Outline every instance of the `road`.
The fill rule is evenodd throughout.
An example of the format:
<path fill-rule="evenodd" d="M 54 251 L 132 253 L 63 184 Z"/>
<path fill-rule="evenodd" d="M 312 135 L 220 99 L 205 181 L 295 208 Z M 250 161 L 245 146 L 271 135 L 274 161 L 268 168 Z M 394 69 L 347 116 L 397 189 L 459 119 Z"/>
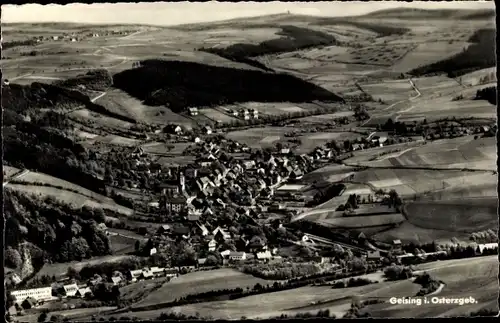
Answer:
<path fill-rule="evenodd" d="M 394 103 L 383 109 L 380 111 L 386 111 L 391 109 L 397 105 L 402 103 L 411 101 L 421 96 L 421 92 L 416 88 L 411 79 L 408 79 L 408 83 L 409 82 L 411 87 L 417 92 L 417 95 Z M 370 116 L 370 118 L 363 122 L 360 126 L 361 127 L 368 123 L 372 119 Z M 407 112 L 414 108 L 412 106 L 408 111 L 405 110 L 399 112 Z M 402 115 L 398 115 L 395 120 L 396 121 Z"/>
<path fill-rule="evenodd" d="M 26 169 L 14 175 L 2 183 L 4 188 L 10 181 L 17 180 L 26 175 L 31 171 Z"/>
<path fill-rule="evenodd" d="M 85 108 L 85 105 L 81 105 L 75 108 L 65 112 L 64 115 L 67 115 L 71 113 L 82 109 Z M 91 99 L 90 101 L 93 103 L 97 100 L 101 98 L 108 93 L 106 91 L 99 94 L 99 95 Z"/>

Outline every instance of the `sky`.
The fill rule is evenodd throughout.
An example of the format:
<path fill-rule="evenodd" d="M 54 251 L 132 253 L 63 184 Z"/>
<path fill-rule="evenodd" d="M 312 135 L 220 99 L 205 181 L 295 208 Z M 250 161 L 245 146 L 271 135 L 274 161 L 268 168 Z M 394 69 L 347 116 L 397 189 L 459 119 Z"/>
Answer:
<path fill-rule="evenodd" d="M 377 1 L 363 2 L 359 1 L 343 2 L 334 1 L 316 2 L 215 2 L 189 2 L 155 2 L 133 3 L 110 3 L 57 5 L 53 4 L 49 5 L 30 4 L 20 5 L 2 5 L 2 22 L 6 23 L 21 22 L 63 22 L 109 24 L 113 23 L 122 24 L 138 24 L 161 25 L 165 26 L 222 20 L 282 13 L 289 11 L 294 14 L 321 16 L 342 16 L 361 15 L 372 11 L 400 7 L 407 7 L 427 9 L 473 9 L 496 8 L 493 1 L 414 2 L 408 3 L 393 1 Z"/>

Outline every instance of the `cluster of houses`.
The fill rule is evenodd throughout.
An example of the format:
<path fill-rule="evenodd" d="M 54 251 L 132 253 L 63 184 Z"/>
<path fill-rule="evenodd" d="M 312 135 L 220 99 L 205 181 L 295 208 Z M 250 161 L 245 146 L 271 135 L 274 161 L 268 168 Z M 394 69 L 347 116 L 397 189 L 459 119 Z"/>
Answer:
<path fill-rule="evenodd" d="M 259 236 L 248 237 L 243 234 L 232 233 L 225 227 L 218 226 L 212 230 L 208 229 L 208 224 L 204 224 L 200 221 L 193 221 L 195 222 L 185 224 L 177 223 L 170 225 L 163 225 L 159 228 L 154 242 L 156 250 L 161 250 L 169 246 L 164 242 L 181 239 L 198 249 L 210 252 L 218 252 L 222 258 L 222 266 L 232 262 L 249 260 L 266 261 L 277 257 L 278 248 L 269 248 L 266 242 Z M 220 265 L 221 263 L 213 264 L 207 263 L 205 257 L 198 258 L 198 266 Z M 229 244 L 234 245 L 236 250 L 224 248 Z"/>
<path fill-rule="evenodd" d="M 235 117 L 240 118 L 244 120 L 257 119 L 259 118 L 259 114 L 258 110 L 254 109 L 227 109 L 227 112 L 231 115 Z"/>
<path fill-rule="evenodd" d="M 181 268 L 171 268 L 152 267 L 136 270 L 131 270 L 124 275 L 120 272 L 116 271 L 109 279 L 105 279 L 101 276 L 96 274 L 84 284 L 79 284 L 75 282 L 63 283 L 65 282 L 57 282 L 45 287 L 17 290 L 12 291 L 11 294 L 15 299 L 16 306 L 25 309 L 30 309 L 49 301 L 56 301 L 62 298 L 87 298 L 92 297 L 93 293 L 92 288 L 101 283 L 108 283 L 119 287 L 142 280 L 152 279 L 162 277 L 174 278 L 178 276 Z"/>
<path fill-rule="evenodd" d="M 229 203 L 249 207 L 262 205 L 258 202 L 269 201 L 275 194 L 276 189 L 286 182 L 292 180 L 298 180 L 312 168 L 312 158 L 306 155 L 296 156 L 290 155 L 289 149 L 282 149 L 279 153 L 266 156 L 252 156 L 248 154 L 240 158 L 227 159 L 227 154 L 218 144 L 203 142 L 198 144 L 200 149 L 195 163 L 179 171 L 179 175 L 171 181 L 163 184 L 163 202 L 164 210 L 168 213 L 181 213 L 186 211 L 189 217 L 198 219 L 208 212 L 210 207 L 215 204 L 223 208 Z M 213 198 L 216 192 L 222 192 L 223 198 Z"/>

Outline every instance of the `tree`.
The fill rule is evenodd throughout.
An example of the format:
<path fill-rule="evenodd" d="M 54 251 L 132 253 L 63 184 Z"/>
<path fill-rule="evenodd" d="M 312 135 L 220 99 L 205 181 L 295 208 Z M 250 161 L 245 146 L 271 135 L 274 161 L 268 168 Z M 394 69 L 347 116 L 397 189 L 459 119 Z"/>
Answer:
<path fill-rule="evenodd" d="M 78 273 L 76 269 L 72 267 L 68 267 L 67 272 L 67 277 L 71 279 L 75 279 L 78 278 Z"/>
<path fill-rule="evenodd" d="M 42 312 L 39 316 L 37 321 L 40 322 L 45 322 L 47 318 L 47 314 L 46 312 Z"/>
<path fill-rule="evenodd" d="M 384 271 L 384 275 L 390 280 L 399 280 L 411 278 L 413 274 L 411 268 L 404 266 L 396 265 L 392 265 L 390 266 L 385 268 Z"/>
<path fill-rule="evenodd" d="M 11 248 L 13 247 L 8 247 L 5 251 L 4 260 L 5 258 L 5 265 L 14 269 L 20 268 L 22 264 L 22 258 L 18 250 Z"/>
<path fill-rule="evenodd" d="M 209 266 L 214 266 L 218 265 L 218 260 L 216 256 L 214 255 L 208 255 L 206 259 L 206 265 Z"/>

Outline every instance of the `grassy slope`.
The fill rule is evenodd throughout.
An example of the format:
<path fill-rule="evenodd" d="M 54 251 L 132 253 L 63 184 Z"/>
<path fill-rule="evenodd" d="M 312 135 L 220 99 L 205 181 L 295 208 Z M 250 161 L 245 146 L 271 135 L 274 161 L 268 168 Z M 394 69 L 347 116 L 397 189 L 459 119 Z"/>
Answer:
<path fill-rule="evenodd" d="M 154 311 L 135 312 L 131 315 L 143 319 L 155 319 L 163 312 L 179 312 L 189 315 L 194 315 L 198 313 L 203 317 L 211 316 L 216 319 L 239 319 L 243 316 L 250 318 L 265 318 L 282 315 L 282 313 L 291 314 L 299 312 L 316 312 L 321 309 L 329 309 L 331 313 L 341 316 L 350 306 L 352 296 L 358 296 L 360 300 L 369 299 L 380 299 L 386 301 L 391 297 L 415 296 L 421 286 L 413 283 L 409 280 L 404 281 L 386 282 L 359 287 L 343 289 L 332 289 L 328 287 L 304 287 L 291 290 L 246 297 L 238 300 L 199 303 Z M 466 314 L 478 307 L 490 305 L 496 298 L 498 287 L 497 279 L 498 269 L 496 257 L 486 257 L 437 262 L 421 265 L 418 269 L 428 270 L 432 276 L 442 280 L 447 284 L 440 295 L 452 297 L 466 297 L 471 295 L 480 301 L 480 303 L 465 306 L 435 305 L 424 311 L 420 307 L 399 305 L 395 306 L 385 303 L 367 306 L 366 310 L 376 317 L 408 317 L 410 312 L 412 317 L 423 316 L 427 317 L 454 314 Z M 311 305 L 311 302 L 322 302 L 318 305 Z"/>
<path fill-rule="evenodd" d="M 247 274 L 244 274 L 232 269 L 220 269 L 216 270 L 196 272 L 187 274 L 179 277 L 166 284 L 161 288 L 150 294 L 145 299 L 134 305 L 135 308 L 170 302 L 180 298 L 189 294 L 194 294 L 206 292 L 214 290 L 231 289 L 239 287 L 245 289 L 248 287 L 252 288 L 257 283 L 265 285 L 269 284 L 272 285 L 273 281 L 264 280 Z"/>
<path fill-rule="evenodd" d="M 100 194 L 91 191 L 80 186 L 64 180 L 48 175 L 40 173 L 31 172 L 15 181 L 27 184 L 8 184 L 8 186 L 16 190 L 25 191 L 45 195 L 52 196 L 68 204 L 76 204 L 89 203 L 93 206 L 112 210 L 125 215 L 131 215 L 134 211 L 126 207 L 117 204 L 111 199 Z M 28 185 L 34 183 L 48 184 L 55 187 Z"/>

